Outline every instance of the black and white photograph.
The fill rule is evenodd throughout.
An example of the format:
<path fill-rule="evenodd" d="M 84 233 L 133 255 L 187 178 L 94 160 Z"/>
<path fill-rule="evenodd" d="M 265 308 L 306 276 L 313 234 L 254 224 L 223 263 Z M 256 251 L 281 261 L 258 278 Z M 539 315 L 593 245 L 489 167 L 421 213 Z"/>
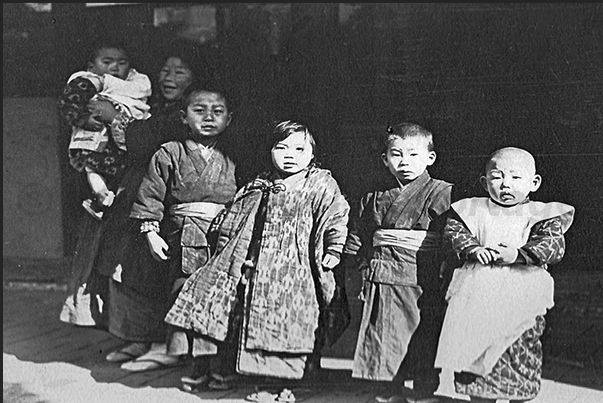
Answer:
<path fill-rule="evenodd" d="M 3 402 L 8 403 L 285 403 L 603 403 L 603 18 L 601 3 L 218 3 L 3 3 Z"/>

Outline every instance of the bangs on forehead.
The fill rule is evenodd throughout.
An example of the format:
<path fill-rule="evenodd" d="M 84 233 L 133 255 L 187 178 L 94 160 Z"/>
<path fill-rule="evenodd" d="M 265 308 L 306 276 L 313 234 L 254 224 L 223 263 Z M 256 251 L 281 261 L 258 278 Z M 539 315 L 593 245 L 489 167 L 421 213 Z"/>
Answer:
<path fill-rule="evenodd" d="M 299 133 L 303 134 L 305 140 L 309 142 L 314 148 L 315 144 L 314 139 L 308 128 L 303 124 L 288 120 L 287 121 L 283 121 L 277 124 L 272 133 L 273 137 L 273 144 L 284 140 L 290 136 L 295 133 Z"/>

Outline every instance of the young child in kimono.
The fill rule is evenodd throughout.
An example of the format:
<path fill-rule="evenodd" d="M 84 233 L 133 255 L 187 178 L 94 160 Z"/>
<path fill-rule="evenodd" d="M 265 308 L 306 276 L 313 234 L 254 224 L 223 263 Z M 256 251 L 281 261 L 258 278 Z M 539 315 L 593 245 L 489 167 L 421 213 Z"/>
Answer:
<path fill-rule="evenodd" d="M 447 294 L 448 306 L 440 337 L 435 364 L 452 380 L 454 371 L 454 388 L 457 393 L 467 395 L 475 402 L 494 402 L 498 399 L 522 402 L 535 398 L 540 389 L 542 360 L 541 337 L 545 327 L 544 315 L 553 305 L 553 279 L 547 270 L 548 265 L 559 262 L 565 253 L 564 234 L 573 221 L 574 207 L 556 202 L 545 203 L 531 200 L 529 195 L 540 187 L 541 177 L 536 172 L 535 160 L 529 152 L 519 148 L 507 147 L 495 151 L 489 158 L 481 182 L 490 196 L 462 199 L 452 204 L 451 213 L 444 230 L 444 236 L 451 241 L 453 249 L 464 262 L 461 268 L 455 269 Z M 450 385 L 448 390 L 442 390 L 442 394 L 454 394 Z"/>
<path fill-rule="evenodd" d="M 352 377 L 389 382 L 389 396 L 377 396 L 378 401 L 405 401 L 404 379 L 413 378 L 415 397 L 428 397 L 437 389 L 438 374 L 433 367 L 437 340 L 445 307 L 439 274 L 443 254 L 440 241 L 444 220 L 442 214 L 450 208 L 452 184 L 432 178 L 427 170 L 436 160 L 432 133 L 417 124 L 401 123 L 388 128 L 381 159 L 388 171 L 389 182 L 384 186 L 365 195 L 361 200 L 357 216 L 351 221 L 350 232 L 344 251 L 345 255 L 354 255 L 364 283 L 360 297 L 364 302 L 361 323 L 354 356 Z"/>
<path fill-rule="evenodd" d="M 195 331 L 198 338 L 213 339 L 217 345 L 224 344 L 232 353 L 220 362 L 230 365 L 208 385 L 214 388 L 230 387 L 224 380 L 236 373 L 290 379 L 302 379 L 308 355 L 313 353 L 321 309 L 332 300 L 335 289 L 335 280 L 332 270 L 338 263 L 346 239 L 349 206 L 336 181 L 328 170 L 318 167 L 314 160 L 316 154 L 314 138 L 306 126 L 295 121 L 282 121 L 273 131 L 267 156 L 272 162 L 272 169 L 262 173 L 239 190 L 230 206 L 216 224 L 216 251 L 207 264 L 188 278 L 166 318 L 167 323 Z M 264 391 L 248 396 L 248 400 L 259 401 L 267 396 L 275 400 L 277 396 Z M 279 401 L 292 401 L 291 390 L 283 390 Z M 202 381 L 207 383 L 207 374 L 198 373 L 197 377 Z"/>
<path fill-rule="evenodd" d="M 85 172 L 94 199 L 85 199 L 82 204 L 88 213 L 100 220 L 104 209 L 112 205 L 115 195 L 117 185 L 125 169 L 126 142 L 123 130 L 118 126 L 111 127 L 101 122 L 87 110 L 88 101 L 95 99 L 110 100 L 130 120 L 136 119 L 141 120 L 150 117 L 147 101 L 152 92 L 150 78 L 130 67 L 129 57 L 123 47 L 118 44 L 102 43 L 94 48 L 90 56 L 86 70 L 77 72 L 71 75 L 59 99 L 59 109 L 64 121 L 71 125 L 72 129 L 69 147 L 70 163 L 76 170 Z"/>
<path fill-rule="evenodd" d="M 215 217 L 234 196 L 237 188 L 235 173 L 235 156 L 232 143 L 225 132 L 233 117 L 223 91 L 195 88 L 185 97 L 181 112 L 181 120 L 189 128 L 185 141 L 171 141 L 163 144 L 153 156 L 141 184 L 130 214 L 131 218 L 140 220 L 140 231 L 147 241 L 151 255 L 158 261 L 167 261 L 171 279 L 166 286 L 172 294 L 170 304 L 165 308 L 167 312 L 185 279 L 198 268 L 206 263 L 211 255 L 207 237 L 210 224 Z M 188 335 L 185 329 L 169 328 L 167 338 L 167 353 L 175 359 L 181 359 L 189 354 Z M 165 364 L 165 353 L 154 357 L 150 352 L 126 364 L 121 367 L 131 371 L 139 371 L 158 367 L 158 361 Z M 192 348 L 193 354 L 198 347 L 196 343 Z"/>

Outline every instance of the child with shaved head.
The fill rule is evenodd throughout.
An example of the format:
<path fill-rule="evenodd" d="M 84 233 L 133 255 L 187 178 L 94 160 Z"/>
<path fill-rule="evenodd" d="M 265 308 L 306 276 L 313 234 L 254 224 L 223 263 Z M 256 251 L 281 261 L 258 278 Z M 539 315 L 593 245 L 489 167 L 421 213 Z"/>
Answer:
<path fill-rule="evenodd" d="M 454 393 L 450 390 L 441 394 L 467 394 L 473 402 L 495 402 L 498 398 L 520 403 L 535 398 L 540 389 L 542 364 L 542 347 L 540 339 L 545 327 L 544 315 L 553 305 L 553 279 L 547 270 L 548 265 L 561 261 L 565 251 L 564 234 L 573 221 L 574 207 L 558 202 L 540 202 L 530 200 L 530 194 L 540 187 L 542 179 L 536 172 L 535 157 L 521 148 L 508 147 L 492 152 L 480 181 L 490 196 L 463 199 L 453 203 L 444 231 L 444 237 L 449 240 L 464 265 L 455 271 L 447 292 L 448 306 L 439 342 L 435 366 L 442 369 L 442 374 L 454 374 Z"/>

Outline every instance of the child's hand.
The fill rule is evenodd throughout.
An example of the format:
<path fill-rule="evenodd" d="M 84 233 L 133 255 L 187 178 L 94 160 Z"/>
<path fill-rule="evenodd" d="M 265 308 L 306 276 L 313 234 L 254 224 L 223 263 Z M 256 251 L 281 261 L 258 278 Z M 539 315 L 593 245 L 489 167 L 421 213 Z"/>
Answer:
<path fill-rule="evenodd" d="M 85 130 L 92 131 L 99 131 L 103 129 L 104 125 L 103 123 L 96 119 L 99 117 L 92 114 L 88 117 L 88 118 L 86 122 L 83 127 Z"/>
<path fill-rule="evenodd" d="M 357 260 L 357 270 L 361 272 L 367 272 L 367 270 L 370 266 L 370 264 L 368 260 L 365 258 L 363 257 Z"/>
<path fill-rule="evenodd" d="M 147 242 L 149 246 L 151 254 L 154 259 L 158 261 L 165 261 L 169 258 L 166 252 L 168 251 L 169 247 L 165 241 L 160 237 L 158 233 L 153 231 L 145 232 L 146 236 Z"/>
<path fill-rule="evenodd" d="M 331 254 L 327 253 L 324 257 L 322 262 L 322 266 L 327 269 L 330 270 L 337 266 L 340 262 L 340 258 Z"/>
<path fill-rule="evenodd" d="M 513 248 L 503 244 L 498 244 L 494 250 L 496 251 L 497 255 L 495 262 L 499 264 L 508 265 L 515 263 L 517 260 L 519 252 L 517 248 Z"/>
<path fill-rule="evenodd" d="M 111 124 L 119 112 L 112 103 L 106 100 L 98 99 L 93 99 L 88 103 L 87 108 L 91 115 L 95 116 L 97 120 L 101 122 L 107 124 Z"/>
<path fill-rule="evenodd" d="M 494 261 L 497 257 L 498 252 L 494 249 L 483 247 L 477 247 L 470 252 L 469 251 L 468 257 L 472 260 L 476 260 L 482 264 L 487 265 Z"/>

